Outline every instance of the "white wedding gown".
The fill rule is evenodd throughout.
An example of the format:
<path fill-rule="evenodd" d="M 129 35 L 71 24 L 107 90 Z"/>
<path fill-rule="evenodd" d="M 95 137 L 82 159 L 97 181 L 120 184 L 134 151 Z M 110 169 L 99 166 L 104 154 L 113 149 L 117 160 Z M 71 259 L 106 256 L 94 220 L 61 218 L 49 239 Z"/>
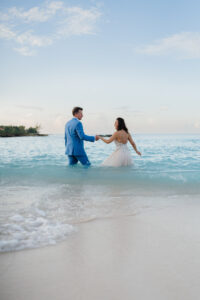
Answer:
<path fill-rule="evenodd" d="M 133 164 L 131 154 L 128 148 L 127 143 L 125 144 L 121 143 L 116 140 L 115 139 L 116 149 L 102 164 L 102 166 L 109 166 L 116 167 L 125 166 L 129 166 Z"/>

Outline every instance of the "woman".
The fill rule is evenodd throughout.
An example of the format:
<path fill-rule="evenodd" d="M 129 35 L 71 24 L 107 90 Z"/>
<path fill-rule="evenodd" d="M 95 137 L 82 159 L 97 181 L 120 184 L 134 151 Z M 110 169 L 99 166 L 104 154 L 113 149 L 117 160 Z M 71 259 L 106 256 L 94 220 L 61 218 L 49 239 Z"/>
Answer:
<path fill-rule="evenodd" d="M 125 124 L 125 122 L 123 118 L 117 118 L 114 125 L 116 130 L 116 132 L 108 139 L 104 139 L 103 137 L 99 136 L 99 138 L 103 141 L 108 144 L 114 141 L 116 145 L 116 150 L 101 164 L 104 166 L 114 166 L 112 167 L 127 166 L 132 165 L 132 161 L 131 154 L 129 150 L 127 145 L 128 141 L 129 141 L 135 151 L 138 155 L 142 155 L 141 154 L 137 149 L 136 145 L 131 136 Z"/>

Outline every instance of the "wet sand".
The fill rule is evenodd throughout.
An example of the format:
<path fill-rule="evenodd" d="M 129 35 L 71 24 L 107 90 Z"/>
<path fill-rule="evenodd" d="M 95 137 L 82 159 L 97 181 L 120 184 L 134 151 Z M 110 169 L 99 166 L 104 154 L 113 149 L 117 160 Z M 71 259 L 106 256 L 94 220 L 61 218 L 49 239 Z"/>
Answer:
<path fill-rule="evenodd" d="M 77 225 L 77 232 L 72 234 L 63 242 L 56 245 L 36 249 L 4 253 L 0 254 L 0 300 L 7 300 L 69 300 L 134 300 L 185 300 L 198 299 L 200 294 L 200 242 L 199 207 L 188 203 L 187 205 L 170 207 L 164 209 L 148 211 L 139 215 L 115 218 L 95 220 Z"/>

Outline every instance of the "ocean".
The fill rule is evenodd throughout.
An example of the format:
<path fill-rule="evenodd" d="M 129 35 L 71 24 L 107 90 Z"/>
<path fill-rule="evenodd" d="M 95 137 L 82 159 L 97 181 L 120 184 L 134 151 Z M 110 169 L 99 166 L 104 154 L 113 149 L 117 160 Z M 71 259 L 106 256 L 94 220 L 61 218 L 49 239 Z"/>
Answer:
<path fill-rule="evenodd" d="M 100 218 L 117 218 L 123 216 L 141 214 L 148 210 L 162 210 L 170 206 L 182 207 L 187 203 L 192 205 L 200 200 L 200 135 L 174 135 L 138 134 L 132 136 L 142 154 L 140 158 L 129 145 L 135 165 L 129 167 L 113 168 L 100 166 L 104 159 L 114 151 L 115 147 L 114 143 L 107 145 L 100 141 L 93 143 L 85 142 L 85 148 L 92 165 L 88 169 L 80 165 L 69 167 L 65 151 L 63 135 L 50 135 L 46 137 L 24 137 L 0 138 L 0 252 L 14 251 L 52 245 L 67 239 L 69 235 L 76 234 L 78 229 L 77 224 L 94 220 Z"/>

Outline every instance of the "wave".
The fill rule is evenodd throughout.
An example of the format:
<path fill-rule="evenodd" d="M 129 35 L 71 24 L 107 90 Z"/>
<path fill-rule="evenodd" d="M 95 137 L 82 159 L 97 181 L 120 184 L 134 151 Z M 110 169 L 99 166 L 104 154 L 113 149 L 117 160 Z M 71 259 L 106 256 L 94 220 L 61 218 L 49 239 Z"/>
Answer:
<path fill-rule="evenodd" d="M 21 182 L 28 185 L 31 181 L 31 184 L 37 184 L 41 182 L 50 184 L 56 182 L 61 183 L 78 184 L 114 185 L 126 185 L 139 186 L 137 185 L 147 186 L 151 185 L 155 187 L 158 186 L 165 187 L 174 186 L 183 186 L 198 187 L 200 182 L 200 170 L 192 169 L 174 169 L 164 170 L 162 169 L 158 170 L 142 169 L 134 167 L 115 168 L 101 167 L 96 167 L 84 168 L 80 166 L 71 167 L 67 166 L 51 166 L 45 165 L 47 166 L 22 167 L 8 167 L 4 169 L 0 176 L 0 185 Z"/>

